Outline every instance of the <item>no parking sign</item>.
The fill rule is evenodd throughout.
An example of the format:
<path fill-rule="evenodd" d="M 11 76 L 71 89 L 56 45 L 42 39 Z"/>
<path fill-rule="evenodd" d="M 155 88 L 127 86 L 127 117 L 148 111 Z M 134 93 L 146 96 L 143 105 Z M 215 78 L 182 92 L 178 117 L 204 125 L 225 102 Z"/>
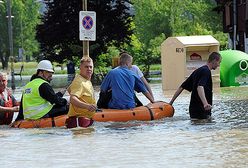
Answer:
<path fill-rule="evenodd" d="M 82 40 L 95 41 L 96 37 L 96 13 L 93 11 L 80 11 L 79 16 L 79 18 L 80 40 Z"/>

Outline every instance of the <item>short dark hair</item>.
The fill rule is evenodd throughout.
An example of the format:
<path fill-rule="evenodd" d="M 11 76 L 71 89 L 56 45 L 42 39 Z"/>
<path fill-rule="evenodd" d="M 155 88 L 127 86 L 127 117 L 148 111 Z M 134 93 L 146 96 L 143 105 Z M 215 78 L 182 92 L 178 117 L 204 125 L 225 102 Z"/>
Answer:
<path fill-rule="evenodd" d="M 221 55 L 217 52 L 213 52 L 209 55 L 208 62 L 213 62 L 211 61 L 217 60 L 217 62 L 220 58 L 221 60 Z"/>
<path fill-rule="evenodd" d="M 124 65 L 125 64 L 129 61 L 132 60 L 132 56 L 125 52 L 120 54 L 120 58 L 119 61 L 120 65 Z"/>

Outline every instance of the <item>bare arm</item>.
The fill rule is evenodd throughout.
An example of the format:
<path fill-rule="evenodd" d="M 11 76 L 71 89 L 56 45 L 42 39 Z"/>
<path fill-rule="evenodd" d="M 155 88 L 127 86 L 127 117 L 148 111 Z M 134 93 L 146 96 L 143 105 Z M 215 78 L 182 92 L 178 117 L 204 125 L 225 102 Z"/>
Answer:
<path fill-rule="evenodd" d="M 71 95 L 70 98 L 70 103 L 80 108 L 86 109 L 93 112 L 94 111 L 96 111 L 97 107 L 96 109 L 96 105 L 92 104 L 89 104 L 82 101 L 78 99 L 78 97 L 74 95 Z"/>
<path fill-rule="evenodd" d="M 176 99 L 181 93 L 184 89 L 180 86 L 175 93 L 169 103 L 170 104 L 172 105 L 173 103 Z"/>
<path fill-rule="evenodd" d="M 151 101 L 149 102 L 154 103 L 154 100 L 152 96 L 149 92 L 141 92 Z"/>
<path fill-rule="evenodd" d="M 6 107 L 0 106 L 0 112 L 19 112 L 19 106 L 10 107 Z"/>
<path fill-rule="evenodd" d="M 203 104 L 205 110 L 209 110 L 213 107 L 207 102 L 206 98 L 203 86 L 198 86 L 197 89 L 198 94 Z"/>
<path fill-rule="evenodd" d="M 152 97 L 154 100 L 154 98 L 151 88 L 149 84 L 145 78 L 144 76 L 142 77 L 141 78 L 141 79 L 145 85 L 148 91 Z"/>

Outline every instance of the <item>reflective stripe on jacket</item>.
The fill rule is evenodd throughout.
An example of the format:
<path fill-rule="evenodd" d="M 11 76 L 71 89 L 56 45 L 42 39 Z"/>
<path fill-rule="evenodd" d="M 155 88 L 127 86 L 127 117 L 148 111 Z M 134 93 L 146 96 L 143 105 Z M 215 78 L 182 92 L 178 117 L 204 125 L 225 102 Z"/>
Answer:
<path fill-rule="evenodd" d="M 53 105 L 49 102 L 40 96 L 39 91 L 39 89 L 40 85 L 46 82 L 47 83 L 49 83 L 44 80 L 39 78 L 36 78 L 30 82 L 24 87 L 23 96 L 23 102 L 22 100 L 23 109 L 24 119 L 31 119 L 35 120 L 41 118 L 45 115 L 52 109 Z"/>

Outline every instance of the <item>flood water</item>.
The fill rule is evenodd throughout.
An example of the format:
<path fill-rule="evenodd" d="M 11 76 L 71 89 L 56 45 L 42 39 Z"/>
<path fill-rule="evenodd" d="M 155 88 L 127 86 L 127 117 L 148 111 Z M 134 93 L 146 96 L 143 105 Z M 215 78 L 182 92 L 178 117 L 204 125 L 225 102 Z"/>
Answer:
<path fill-rule="evenodd" d="M 174 103 L 175 113 L 174 117 L 155 121 L 142 122 L 138 121 L 122 123 L 95 123 L 91 128 L 71 130 L 63 128 L 41 129 L 11 129 L 5 126 L 0 127 L 0 168 L 29 167 L 42 168 L 46 167 L 75 168 L 83 167 L 98 168 L 123 168 L 127 167 L 144 168 L 158 167 L 175 168 L 179 167 L 188 168 L 223 168 L 244 168 L 248 167 L 248 100 L 248 87 L 234 87 L 232 88 L 222 88 L 214 93 L 213 120 L 207 123 L 194 123 L 190 121 L 188 109 L 190 94 L 184 91 Z M 172 95 L 163 95 L 162 90 L 161 83 L 157 84 L 151 84 L 156 100 L 162 100 L 168 102 Z M 137 94 L 145 105 L 149 101 L 141 94 Z M 17 91 L 15 94 L 20 97 L 20 95 Z M 98 96 L 98 88 L 95 95 Z"/>

